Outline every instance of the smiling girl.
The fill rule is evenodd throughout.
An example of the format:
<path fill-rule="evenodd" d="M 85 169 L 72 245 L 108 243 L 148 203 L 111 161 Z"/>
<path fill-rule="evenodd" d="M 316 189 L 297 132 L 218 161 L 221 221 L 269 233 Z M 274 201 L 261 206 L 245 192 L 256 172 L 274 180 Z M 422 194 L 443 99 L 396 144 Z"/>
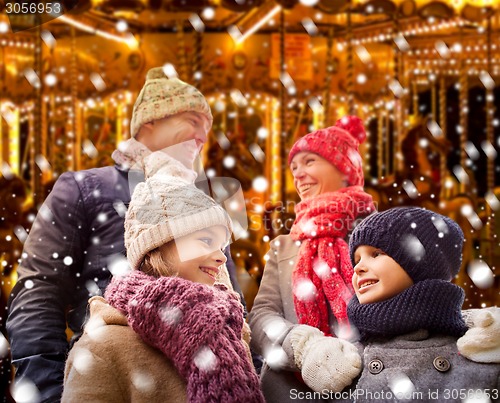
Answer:
<path fill-rule="evenodd" d="M 249 332 L 244 326 L 243 309 L 238 295 L 230 289 L 223 250 L 229 242 L 232 229 L 232 222 L 225 210 L 212 199 L 194 186 L 195 173 L 163 152 L 155 152 L 145 159 L 146 181 L 138 184 L 133 194 L 125 219 L 125 242 L 128 262 L 133 270 L 121 277 L 115 276 L 105 292 L 105 297 L 90 298 L 90 318 L 83 335 L 70 352 L 66 365 L 63 402 L 87 401 L 92 402 L 263 402 L 258 379 L 252 364 L 248 346 Z"/>

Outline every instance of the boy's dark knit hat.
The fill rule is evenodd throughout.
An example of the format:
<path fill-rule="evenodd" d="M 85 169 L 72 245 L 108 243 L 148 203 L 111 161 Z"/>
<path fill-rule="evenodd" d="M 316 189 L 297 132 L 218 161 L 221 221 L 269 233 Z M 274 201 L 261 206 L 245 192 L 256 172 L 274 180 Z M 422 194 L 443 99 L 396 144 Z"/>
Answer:
<path fill-rule="evenodd" d="M 366 245 L 381 249 L 398 263 L 408 274 L 414 282 L 430 279 L 440 279 L 449 281 L 458 274 L 461 266 L 464 235 L 458 224 L 450 218 L 422 208 L 412 207 L 400 207 L 373 214 L 364 219 L 354 230 L 351 236 L 349 244 L 351 260 L 354 266 L 354 253 L 359 246 Z"/>

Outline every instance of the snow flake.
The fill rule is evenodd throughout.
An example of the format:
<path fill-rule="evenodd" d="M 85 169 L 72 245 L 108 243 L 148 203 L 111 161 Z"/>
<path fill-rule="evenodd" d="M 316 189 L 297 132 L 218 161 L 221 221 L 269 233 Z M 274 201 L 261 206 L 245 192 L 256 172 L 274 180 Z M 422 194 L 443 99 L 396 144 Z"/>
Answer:
<path fill-rule="evenodd" d="M 67 257 L 64 257 L 63 262 L 66 266 L 70 266 L 73 262 L 73 258 L 69 256 L 65 256 Z"/>
<path fill-rule="evenodd" d="M 161 320 L 169 326 L 175 326 L 180 323 L 183 317 L 183 314 L 180 308 L 173 306 L 164 306 L 159 309 L 158 313 Z"/>
<path fill-rule="evenodd" d="M 490 206 L 493 211 L 500 209 L 500 202 L 499 200 L 494 193 L 490 190 L 488 190 L 485 195 L 485 199 L 486 201 Z"/>
<path fill-rule="evenodd" d="M 493 273 L 487 263 L 481 260 L 475 259 L 470 262 L 467 268 L 467 273 L 471 279 L 475 286 L 481 289 L 486 289 L 491 287 L 494 283 L 494 277 Z"/>
<path fill-rule="evenodd" d="M 205 29 L 205 25 L 201 19 L 197 14 L 193 13 L 189 16 L 189 20 L 191 24 L 195 30 L 196 31 L 200 33 L 204 32 Z"/>
<path fill-rule="evenodd" d="M 263 327 L 264 332 L 269 338 L 273 342 L 278 340 L 287 329 L 287 326 L 284 320 L 280 318 L 275 319 L 271 319 L 266 322 Z"/>
<path fill-rule="evenodd" d="M 411 199 L 414 199 L 418 197 L 418 191 L 416 187 L 412 181 L 410 180 L 404 180 L 402 184 L 403 188 Z"/>
<path fill-rule="evenodd" d="M 23 377 L 20 381 L 16 381 L 11 387 L 11 393 L 13 398 L 15 402 L 20 403 L 28 403 L 37 402 L 41 401 L 41 399 L 39 391 L 33 382 L 28 379 L 29 378 Z"/>
<path fill-rule="evenodd" d="M 415 390 L 415 386 L 409 377 L 405 374 L 401 372 L 402 373 L 397 373 L 391 376 L 388 381 L 389 387 L 395 396 L 399 400 L 411 400 L 413 393 Z"/>
<path fill-rule="evenodd" d="M 118 200 L 113 203 L 113 207 L 119 216 L 123 218 L 123 216 L 124 218 L 127 211 L 127 208 L 123 202 L 124 201 Z"/>
<path fill-rule="evenodd" d="M 107 267 L 111 274 L 116 277 L 119 276 L 123 276 L 127 274 L 127 273 L 132 270 L 125 256 L 121 254 L 114 254 L 108 257 L 108 262 Z"/>
<path fill-rule="evenodd" d="M 100 294 L 100 290 L 98 286 L 95 281 L 89 280 L 87 281 L 86 281 L 85 285 L 89 293 L 89 296 L 99 295 Z"/>
<path fill-rule="evenodd" d="M 417 237 L 408 233 L 407 235 L 403 236 L 400 242 L 403 247 L 408 254 L 412 257 L 414 261 L 418 262 L 421 261 L 425 254 L 425 248 Z"/>
<path fill-rule="evenodd" d="M 92 353 L 88 349 L 76 346 L 74 348 L 74 356 L 73 365 L 76 371 L 83 375 L 92 373 L 92 368 L 94 361 L 94 357 Z"/>
<path fill-rule="evenodd" d="M 1 332 L 0 335 L 0 358 L 5 358 L 8 356 L 9 350 L 9 344 L 7 340 L 3 334 Z"/>
<path fill-rule="evenodd" d="M 26 280 L 24 284 L 24 287 L 27 289 L 32 289 L 34 286 L 34 282 L 31 280 Z"/>
<path fill-rule="evenodd" d="M 14 228 L 14 233 L 21 243 L 24 243 L 28 236 L 28 234 L 24 227 L 20 225 L 16 225 Z"/>
<path fill-rule="evenodd" d="M 153 391 L 155 386 L 154 382 L 153 375 L 143 372 L 136 371 L 131 374 L 131 381 L 135 388 L 144 393 L 147 393 Z"/>
<path fill-rule="evenodd" d="M 249 150 L 252 155 L 257 162 L 263 163 L 265 159 L 265 154 L 261 147 L 258 144 L 254 143 L 249 146 Z"/>
<path fill-rule="evenodd" d="M 53 220 L 53 214 L 51 210 L 44 204 L 43 204 L 40 209 L 38 213 L 45 221 L 49 222 Z"/>
<path fill-rule="evenodd" d="M 317 291 L 316 287 L 311 280 L 307 279 L 300 279 L 297 283 L 293 291 L 296 297 L 301 301 L 308 301 L 312 300 L 316 298 Z"/>
<path fill-rule="evenodd" d="M 264 358 L 271 369 L 280 369 L 284 365 L 285 365 L 288 359 L 285 352 L 282 348 L 278 346 L 274 346 L 264 353 Z"/>
<path fill-rule="evenodd" d="M 210 372 L 217 368 L 218 362 L 218 358 L 208 346 L 200 348 L 194 357 L 194 364 L 201 370 L 199 371 Z"/>
<path fill-rule="evenodd" d="M 258 176 L 252 180 L 252 187 L 254 191 L 261 193 L 265 191 L 268 187 L 268 182 L 266 178 L 262 176 Z"/>
<path fill-rule="evenodd" d="M 227 169 L 233 169 L 236 164 L 236 160 L 233 156 L 227 155 L 229 156 L 224 157 L 223 162 L 222 160 L 223 166 Z"/>
<path fill-rule="evenodd" d="M 101 337 L 106 328 L 106 324 L 103 318 L 99 317 L 91 317 L 87 322 L 85 326 L 85 331 L 87 334 L 91 339 L 99 341 L 102 337 Z M 92 304 L 96 302 L 94 301 L 93 300 Z"/>
<path fill-rule="evenodd" d="M 318 259 L 313 263 L 313 269 L 316 274 L 319 278 L 323 280 L 327 278 L 329 276 L 331 272 L 330 268 L 326 262 L 322 260 Z"/>

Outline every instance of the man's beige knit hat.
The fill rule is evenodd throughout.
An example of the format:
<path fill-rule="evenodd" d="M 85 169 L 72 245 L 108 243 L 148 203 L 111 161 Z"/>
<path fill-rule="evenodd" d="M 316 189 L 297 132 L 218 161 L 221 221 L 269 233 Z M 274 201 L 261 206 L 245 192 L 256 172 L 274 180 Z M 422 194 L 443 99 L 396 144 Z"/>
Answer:
<path fill-rule="evenodd" d="M 211 127 L 213 120 L 210 108 L 204 96 L 194 87 L 184 82 L 177 78 L 167 78 L 162 67 L 157 67 L 148 71 L 146 81 L 137 98 L 133 110 L 131 124 L 131 136 L 135 137 L 143 124 L 149 123 L 178 113 L 192 111 L 197 112 L 205 116 L 208 120 Z"/>
<path fill-rule="evenodd" d="M 197 174 L 163 152 L 159 151 L 153 153 L 144 160 L 146 181 L 138 184 L 135 189 L 125 219 L 125 232 L 124 239 L 127 252 L 127 258 L 132 269 L 138 269 L 147 253 L 175 239 L 212 226 L 221 225 L 228 229 L 230 235 L 233 230 L 232 222 L 226 211 L 209 196 L 194 186 L 194 180 Z"/>

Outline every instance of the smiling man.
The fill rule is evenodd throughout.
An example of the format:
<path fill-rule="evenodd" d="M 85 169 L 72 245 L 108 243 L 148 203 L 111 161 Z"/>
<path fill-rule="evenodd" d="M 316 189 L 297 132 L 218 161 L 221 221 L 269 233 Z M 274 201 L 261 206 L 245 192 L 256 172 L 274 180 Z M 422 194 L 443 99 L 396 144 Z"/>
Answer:
<path fill-rule="evenodd" d="M 168 79 L 160 67 L 149 71 L 145 83 L 134 105 L 131 123 L 131 138 L 119 146 L 112 156 L 117 165 L 76 172 L 67 172 L 61 175 L 41 209 L 24 246 L 23 259 L 18 269 L 19 279 L 11 294 L 7 327 L 11 344 L 13 363 L 16 368 L 16 382 L 25 381 L 36 386 L 40 396 L 33 396 L 34 401 L 58 401 L 61 397 L 65 361 L 70 345 L 67 340 L 67 326 L 74 334 L 73 341 L 79 337 L 86 317 L 87 302 L 90 296 L 102 293 L 108 284 L 115 269 L 122 271 L 124 262 L 124 216 L 131 197 L 130 173 L 137 168 L 141 169 L 145 157 L 156 151 L 163 150 L 190 168 L 205 143 L 212 124 L 212 115 L 206 99 L 196 88 L 175 78 Z M 234 265 L 226 248 L 227 267 L 234 270 Z"/>

